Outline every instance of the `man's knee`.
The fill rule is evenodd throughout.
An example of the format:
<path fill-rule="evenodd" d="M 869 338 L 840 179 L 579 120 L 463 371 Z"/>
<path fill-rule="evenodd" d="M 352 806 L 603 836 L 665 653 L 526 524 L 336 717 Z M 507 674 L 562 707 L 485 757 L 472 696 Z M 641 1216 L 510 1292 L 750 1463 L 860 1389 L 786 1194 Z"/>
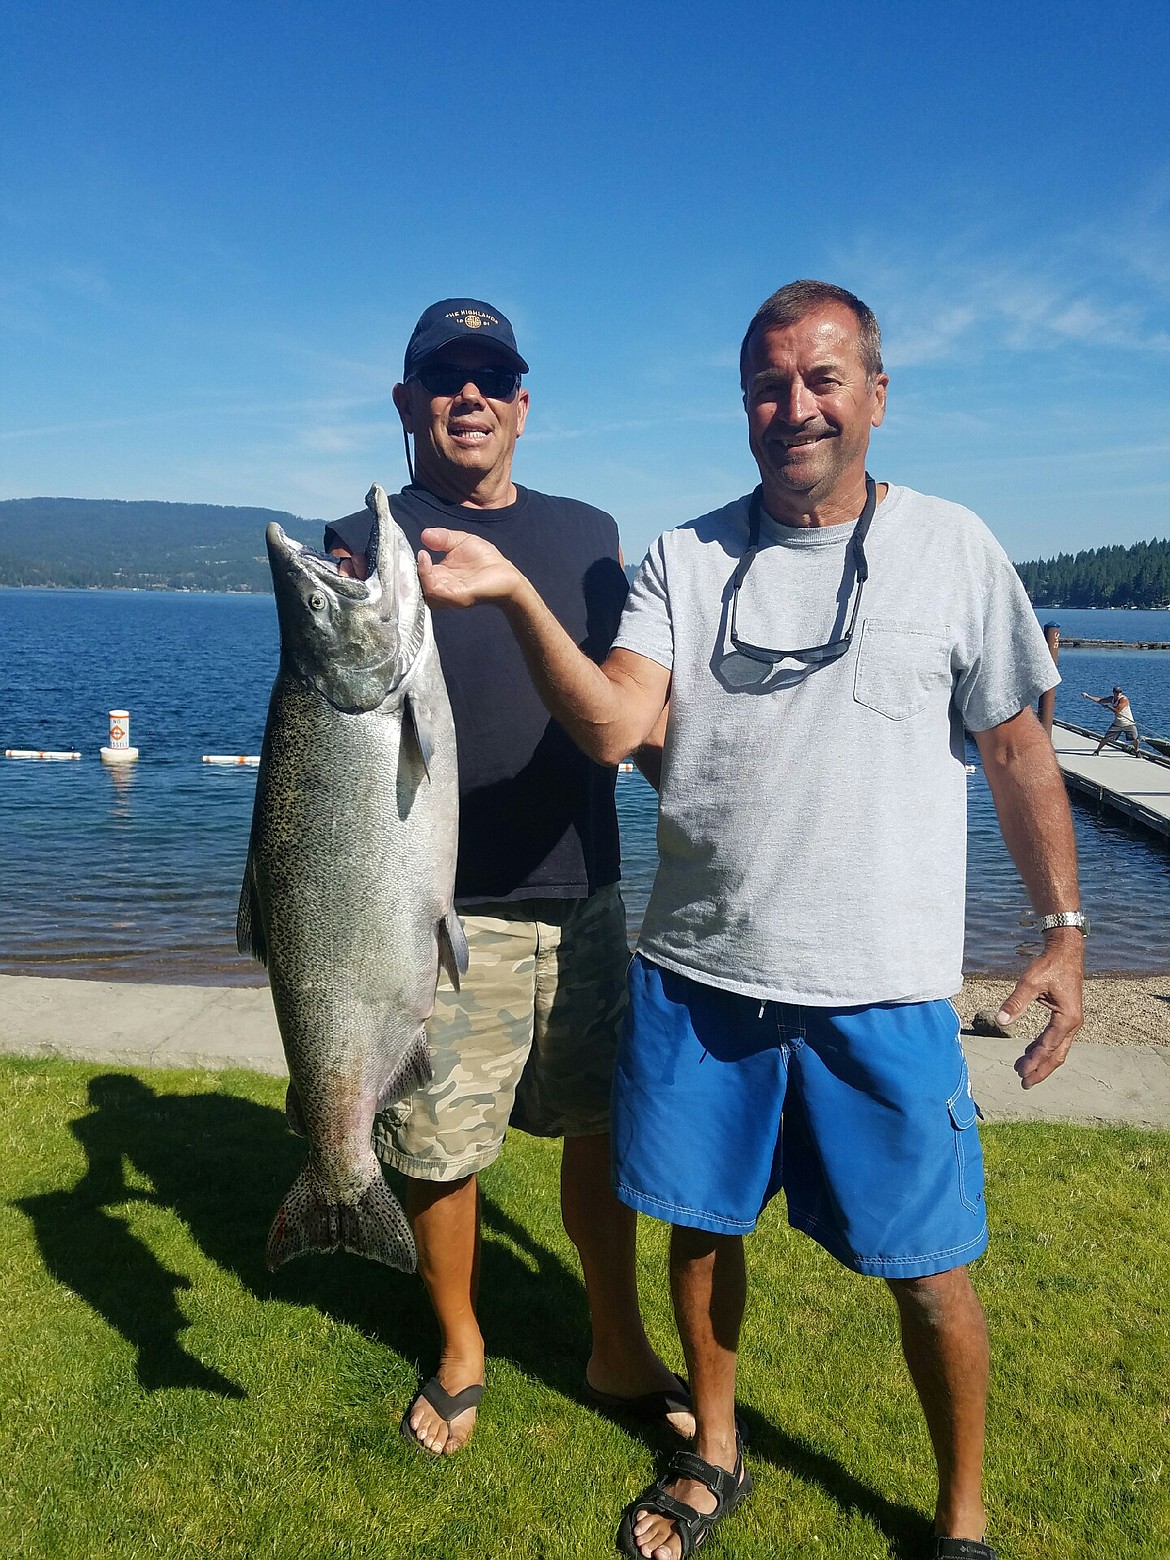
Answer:
<path fill-rule="evenodd" d="M 981 1309 L 965 1265 L 939 1273 L 911 1279 L 886 1279 L 887 1284 L 903 1316 L 915 1319 L 933 1328 L 942 1325 L 958 1310 Z"/>

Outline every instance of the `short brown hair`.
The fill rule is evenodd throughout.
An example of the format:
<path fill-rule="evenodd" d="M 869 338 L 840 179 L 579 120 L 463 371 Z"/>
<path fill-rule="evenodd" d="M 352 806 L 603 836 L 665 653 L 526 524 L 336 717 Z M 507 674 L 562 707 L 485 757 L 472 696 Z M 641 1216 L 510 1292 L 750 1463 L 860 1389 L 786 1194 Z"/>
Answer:
<path fill-rule="evenodd" d="M 842 304 L 852 312 L 858 322 L 858 350 L 870 384 L 883 371 L 880 327 L 872 310 L 854 294 L 836 285 L 814 280 L 798 280 L 781 288 L 770 296 L 756 312 L 744 336 L 740 351 L 740 385 L 744 384 L 749 344 L 754 332 L 787 327 L 798 322 L 814 310 L 830 303 Z"/>

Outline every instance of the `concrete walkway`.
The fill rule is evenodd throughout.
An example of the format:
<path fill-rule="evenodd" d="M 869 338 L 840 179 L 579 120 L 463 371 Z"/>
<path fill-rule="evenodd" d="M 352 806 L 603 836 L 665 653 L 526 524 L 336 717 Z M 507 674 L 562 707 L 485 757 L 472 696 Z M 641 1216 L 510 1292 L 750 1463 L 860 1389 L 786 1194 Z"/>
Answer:
<path fill-rule="evenodd" d="M 267 989 L 124 984 L 77 980 L 0 975 L 0 1052 L 31 1057 L 57 1057 L 124 1066 L 238 1068 L 284 1076 L 285 1061 Z M 1063 1068 L 1038 1087 L 1024 1092 L 1012 1067 L 1027 1038 L 989 1038 L 963 1032 L 975 1094 L 988 1122 L 1033 1120 L 1132 1125 L 1170 1129 L 1170 1045 L 1077 1043 Z"/>

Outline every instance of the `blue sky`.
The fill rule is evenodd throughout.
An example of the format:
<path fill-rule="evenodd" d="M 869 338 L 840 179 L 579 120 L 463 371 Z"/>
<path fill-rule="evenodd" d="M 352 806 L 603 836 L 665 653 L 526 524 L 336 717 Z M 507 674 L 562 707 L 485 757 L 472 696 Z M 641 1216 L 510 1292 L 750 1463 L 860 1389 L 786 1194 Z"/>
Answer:
<path fill-rule="evenodd" d="M 875 475 L 959 500 L 980 511 L 1015 559 L 1170 534 L 1170 8 L 1163 4 L 840 3 L 835 6 L 515 3 L 490 10 L 397 3 L 0 2 L 0 497 L 56 495 L 256 504 L 321 517 L 355 509 L 372 479 L 396 487 L 406 478 L 390 391 L 416 315 L 443 295 L 481 296 L 508 312 L 531 368 L 532 414 L 516 460 L 519 481 L 593 501 L 616 514 L 629 559 L 656 534 L 753 486 L 736 373 L 737 344 L 754 309 L 778 284 L 805 275 L 843 283 L 875 307 L 885 333 L 891 409 L 869 462 Z"/>

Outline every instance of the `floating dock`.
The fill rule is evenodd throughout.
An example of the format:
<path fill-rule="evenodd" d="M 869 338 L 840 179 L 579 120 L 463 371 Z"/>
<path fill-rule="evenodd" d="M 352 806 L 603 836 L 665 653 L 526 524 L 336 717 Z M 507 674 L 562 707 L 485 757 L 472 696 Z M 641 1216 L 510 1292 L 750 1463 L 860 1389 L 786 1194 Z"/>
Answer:
<path fill-rule="evenodd" d="M 1052 737 L 1057 759 L 1068 786 L 1083 797 L 1141 824 L 1163 836 L 1170 838 L 1170 759 L 1144 751 L 1135 757 L 1127 740 L 1123 747 L 1111 742 L 1097 757 L 1094 753 L 1102 733 L 1056 719 L 1053 723 Z"/>

